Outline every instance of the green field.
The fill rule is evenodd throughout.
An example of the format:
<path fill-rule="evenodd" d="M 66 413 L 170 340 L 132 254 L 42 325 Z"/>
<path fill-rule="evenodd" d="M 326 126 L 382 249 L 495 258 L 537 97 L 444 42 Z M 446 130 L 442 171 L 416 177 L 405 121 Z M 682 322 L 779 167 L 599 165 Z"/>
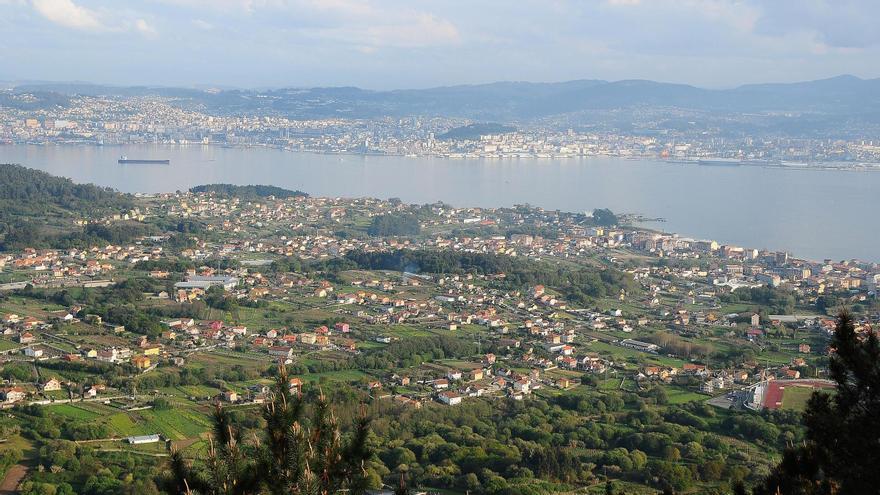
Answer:
<path fill-rule="evenodd" d="M 420 327 L 405 325 L 391 325 L 384 328 L 383 333 L 384 335 L 395 336 L 401 338 L 405 338 L 429 336 L 433 333 Z"/>
<path fill-rule="evenodd" d="M 141 424 L 135 423 L 127 413 L 118 413 L 109 417 L 107 424 L 108 426 L 113 432 L 115 436 L 126 437 L 130 436 L 157 433 L 156 431 L 150 431 Z"/>
<path fill-rule="evenodd" d="M 668 401 L 669 404 L 680 404 L 690 402 L 706 400 L 708 396 L 701 394 L 678 387 L 671 386 L 667 386 L 666 389 Z"/>
<path fill-rule="evenodd" d="M 16 343 L 6 339 L 0 339 L 0 352 L 21 347 L 21 344 Z"/>
<path fill-rule="evenodd" d="M 680 359 L 672 358 L 662 355 L 645 353 L 632 349 L 622 347 L 608 343 L 597 341 L 581 346 L 581 350 L 588 351 L 597 352 L 601 355 L 610 355 L 613 361 L 618 362 L 625 360 L 632 360 L 634 364 L 655 364 L 672 367 L 681 367 L 685 361 Z"/>
<path fill-rule="evenodd" d="M 341 370 L 339 371 L 334 371 L 318 373 L 309 373 L 299 376 L 303 381 L 310 382 L 316 382 L 323 378 L 324 379 L 332 381 L 341 381 L 348 382 L 360 380 L 368 375 L 361 371 L 357 370 Z"/>
<path fill-rule="evenodd" d="M 101 417 L 101 415 L 93 411 L 82 408 L 72 404 L 62 404 L 50 406 L 46 409 L 51 413 L 57 414 L 77 420 L 89 421 L 99 417 Z"/>
<path fill-rule="evenodd" d="M 178 386 L 177 388 L 188 396 L 199 397 L 211 397 L 220 393 L 221 391 L 219 389 L 203 385 L 191 385 L 187 386 Z"/>
<path fill-rule="evenodd" d="M 144 410 L 137 413 L 144 422 L 144 427 L 154 432 L 163 434 L 164 436 L 173 440 L 179 440 L 187 438 L 195 437 L 209 429 L 209 423 L 208 418 L 193 411 L 178 409 L 171 410 Z"/>
<path fill-rule="evenodd" d="M 802 411 L 804 410 L 809 399 L 815 389 L 811 387 L 803 386 L 786 386 L 783 395 L 781 409 L 788 410 Z"/>

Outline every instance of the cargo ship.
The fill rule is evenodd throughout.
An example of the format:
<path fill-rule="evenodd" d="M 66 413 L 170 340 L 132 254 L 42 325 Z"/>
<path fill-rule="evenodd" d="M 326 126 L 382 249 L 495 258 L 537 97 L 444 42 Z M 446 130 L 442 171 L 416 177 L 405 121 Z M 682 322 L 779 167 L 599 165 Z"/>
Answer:
<path fill-rule="evenodd" d="M 713 159 L 702 159 L 698 160 L 698 165 L 709 166 L 739 166 L 743 164 L 743 160 L 733 158 L 729 159 L 725 158 L 715 158 Z"/>
<path fill-rule="evenodd" d="M 121 164 L 170 164 L 170 160 L 166 159 L 130 159 L 124 155 L 118 159 L 118 163 Z"/>

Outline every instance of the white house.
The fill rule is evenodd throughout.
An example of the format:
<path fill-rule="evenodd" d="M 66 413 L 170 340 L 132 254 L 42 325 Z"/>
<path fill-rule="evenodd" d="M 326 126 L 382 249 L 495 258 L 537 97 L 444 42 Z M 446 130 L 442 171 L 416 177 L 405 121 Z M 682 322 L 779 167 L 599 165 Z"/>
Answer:
<path fill-rule="evenodd" d="M 445 391 L 438 394 L 438 399 L 445 404 L 450 405 L 456 405 L 461 403 L 462 397 L 458 393 L 451 391 Z"/>

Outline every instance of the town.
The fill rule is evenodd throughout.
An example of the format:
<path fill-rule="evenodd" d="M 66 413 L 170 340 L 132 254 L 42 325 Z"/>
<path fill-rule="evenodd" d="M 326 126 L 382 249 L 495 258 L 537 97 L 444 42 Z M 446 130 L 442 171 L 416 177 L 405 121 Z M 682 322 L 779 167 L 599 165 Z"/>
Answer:
<path fill-rule="evenodd" d="M 410 205 L 395 199 L 309 197 L 304 193 L 273 188 L 208 185 L 184 192 L 118 197 L 120 204 L 52 220 L 53 230 L 92 233 L 97 241 L 59 249 L 65 237 L 24 238 L 15 230 L 8 232 L 0 258 L 1 406 L 10 411 L 42 409 L 65 424 L 61 437 L 106 449 L 167 455 L 167 448 L 197 448 L 209 426 L 209 412 L 216 404 L 246 410 L 268 402 L 275 370 L 287 369 L 291 393 L 347 389 L 377 413 L 414 414 L 516 403 L 531 407 L 549 400 L 573 408 L 586 393 L 594 401 L 621 394 L 674 408 L 701 407 L 699 414 L 728 415 L 719 432 L 756 418 L 781 426 L 792 417 L 761 415 L 801 411 L 812 390 L 829 388 L 827 360 L 837 307 L 851 308 L 860 333 L 874 329 L 880 320 L 876 296 L 880 267 L 872 262 L 799 259 L 785 252 L 762 251 L 641 228 L 605 209 L 586 214 L 551 211 L 526 205 L 509 208 L 459 208 L 444 204 Z M 777 433 L 756 430 L 742 438 L 773 447 Z M 770 458 L 755 456 L 747 468 L 753 470 Z M 722 477 L 718 473 L 692 475 L 705 481 Z M 433 479 L 432 486 L 458 483 Z"/>
<path fill-rule="evenodd" d="M 622 132 L 610 126 L 577 130 L 564 120 L 521 121 L 515 127 L 479 124 L 467 119 L 436 116 L 368 119 L 342 118 L 298 119 L 270 113 L 246 115 L 206 111 L 178 98 L 154 96 L 129 97 L 71 95 L 65 105 L 42 103 L 43 95 L 24 92 L 6 92 L 10 101 L 0 107 L 0 144 L 79 144 L 106 145 L 155 143 L 185 145 L 261 146 L 287 150 L 329 153 L 356 153 L 457 158 L 563 158 L 603 156 L 649 159 L 677 162 L 774 167 L 812 167 L 875 170 L 880 162 L 880 142 L 861 134 L 833 139 L 820 139 L 782 134 L 758 137 L 753 135 L 731 136 L 721 124 L 711 127 L 695 126 L 693 130 L 663 127 L 669 115 L 646 114 L 638 132 Z"/>

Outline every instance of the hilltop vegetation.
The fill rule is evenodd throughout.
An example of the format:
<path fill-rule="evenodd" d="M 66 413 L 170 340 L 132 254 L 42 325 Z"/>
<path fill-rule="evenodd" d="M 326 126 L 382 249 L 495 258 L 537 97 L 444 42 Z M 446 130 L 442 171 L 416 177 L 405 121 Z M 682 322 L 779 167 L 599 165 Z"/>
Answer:
<path fill-rule="evenodd" d="M 614 269 L 579 268 L 573 269 L 554 266 L 550 264 L 485 253 L 461 253 L 444 251 L 410 250 L 398 250 L 391 252 L 371 252 L 355 251 L 347 254 L 345 259 L 355 264 L 359 269 L 421 272 L 437 274 L 448 273 L 461 274 L 472 273 L 485 275 L 504 274 L 503 281 L 513 288 L 539 284 L 555 287 L 573 301 L 582 302 L 609 295 L 636 290 L 636 284 L 622 272 Z"/>
<path fill-rule="evenodd" d="M 66 178 L 54 176 L 45 172 L 12 164 L 0 164 L 0 240 L 0 249 L 6 250 L 29 246 L 34 247 L 48 246 L 61 247 L 90 245 L 96 242 L 121 242 L 145 233 L 143 226 L 123 225 L 106 226 L 94 224 L 81 228 L 76 225 L 75 221 L 87 218 L 98 218 L 134 208 L 132 198 L 111 189 L 89 184 L 77 184 Z"/>
<path fill-rule="evenodd" d="M 582 123 L 611 122 L 626 123 L 627 119 L 614 117 L 623 109 L 637 109 L 641 112 L 667 112 L 670 107 L 694 111 L 698 114 L 718 113 L 724 115 L 761 114 L 758 127 L 776 128 L 796 134 L 814 133 L 818 129 L 825 133 L 836 132 L 830 125 L 849 119 L 875 126 L 878 101 L 875 97 L 880 81 L 844 75 L 822 80 L 777 84 L 753 84 L 727 89 L 707 89 L 686 85 L 643 80 L 579 80 L 549 83 L 509 82 L 386 91 L 374 91 L 353 87 L 286 88 L 267 90 L 231 90 L 216 92 L 174 88 L 121 87 L 57 84 L 18 85 L 16 92 L 31 92 L 40 94 L 40 108 L 64 102 L 64 98 L 52 93 L 119 96 L 156 95 L 178 98 L 178 106 L 201 107 L 222 114 L 243 114 L 259 112 L 301 119 L 316 118 L 337 118 L 342 114 L 350 118 L 374 118 L 388 116 L 434 115 L 506 122 L 567 115 Z M 781 109 L 819 118 L 784 119 L 773 114 Z"/>
<path fill-rule="evenodd" d="M 383 215 L 374 217 L 367 231 L 370 236 L 397 236 L 418 235 L 421 231 L 419 221 L 417 217 L 413 215 Z"/>
<path fill-rule="evenodd" d="M 0 164 L 0 221 L 7 222 L 32 216 L 60 214 L 93 215 L 113 210 L 131 208 L 133 204 L 130 197 L 119 193 L 112 189 L 89 184 L 77 184 L 67 178 L 54 176 L 45 172 L 13 164 Z"/>
<path fill-rule="evenodd" d="M 190 192 L 197 193 L 213 193 L 228 196 L 238 197 L 242 199 L 259 198 L 272 196 L 277 198 L 304 197 L 308 197 L 307 193 L 297 190 L 290 190 L 275 186 L 265 185 L 238 185 L 219 183 L 217 184 L 209 184 L 196 186 L 190 189 Z"/>

